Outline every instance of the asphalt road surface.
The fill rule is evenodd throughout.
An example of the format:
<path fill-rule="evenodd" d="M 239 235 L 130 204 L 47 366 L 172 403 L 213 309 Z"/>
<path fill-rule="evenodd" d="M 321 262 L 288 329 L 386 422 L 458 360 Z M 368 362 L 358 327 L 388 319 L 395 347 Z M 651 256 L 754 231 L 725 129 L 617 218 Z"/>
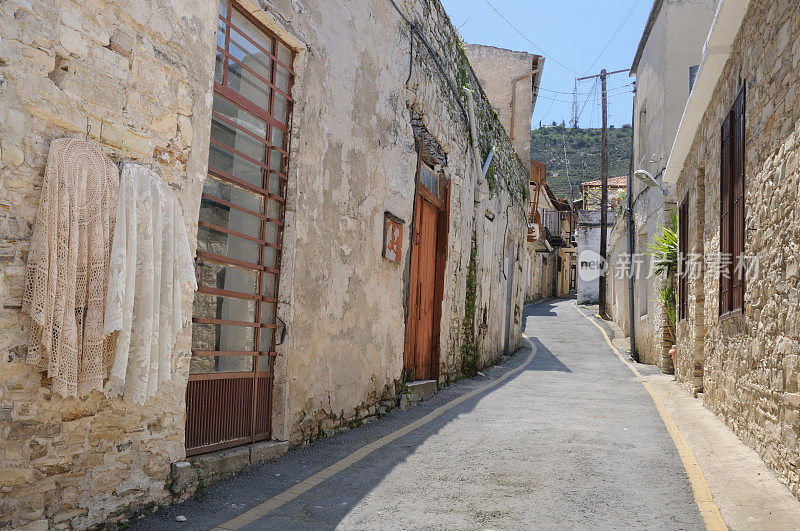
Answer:
<path fill-rule="evenodd" d="M 209 486 L 201 499 L 196 497 L 132 523 L 132 529 L 208 529 L 224 523 L 290 488 L 369 443 L 395 431 L 450 402 L 499 379 L 500 383 L 459 403 L 422 426 L 371 453 L 302 494 L 244 527 L 248 529 L 301 529 L 312 528 L 377 529 L 445 528 L 450 529 L 704 529 L 703 524 L 679 455 L 647 391 L 607 345 L 598 329 L 577 311 L 570 300 L 557 300 L 528 306 L 525 311 L 525 332 L 534 348 L 534 356 L 526 340 L 514 357 L 474 378 L 458 382 L 407 412 L 396 410 L 377 422 L 292 450 L 277 460 Z M 178 515 L 186 516 L 186 523 L 175 522 Z M 638 365 L 642 373 L 655 369 Z"/>

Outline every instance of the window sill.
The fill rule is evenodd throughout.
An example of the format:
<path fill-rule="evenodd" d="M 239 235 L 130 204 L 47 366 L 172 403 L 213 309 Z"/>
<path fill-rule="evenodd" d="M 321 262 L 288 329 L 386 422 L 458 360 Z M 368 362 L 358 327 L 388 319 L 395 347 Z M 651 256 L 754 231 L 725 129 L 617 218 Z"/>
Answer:
<path fill-rule="evenodd" d="M 737 308 L 719 316 L 718 318 L 718 322 L 722 322 L 735 317 L 743 315 L 743 311 L 742 308 Z"/>

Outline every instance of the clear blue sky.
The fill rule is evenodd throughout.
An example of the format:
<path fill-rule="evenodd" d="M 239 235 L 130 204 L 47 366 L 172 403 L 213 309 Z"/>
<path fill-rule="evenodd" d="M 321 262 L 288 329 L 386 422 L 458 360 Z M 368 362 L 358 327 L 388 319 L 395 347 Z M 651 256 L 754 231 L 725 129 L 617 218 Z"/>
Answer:
<path fill-rule="evenodd" d="M 441 0 L 453 23 L 467 43 L 484 44 L 546 56 L 541 86 L 532 121 L 533 126 L 571 120 L 575 78 L 599 73 L 603 67 L 610 71 L 630 68 L 652 4 L 652 0 Z M 609 124 L 619 126 L 631 123 L 632 95 L 629 84 L 634 80 L 625 72 L 609 77 Z M 600 127 L 600 86 L 591 80 L 578 83 L 578 107 L 583 110 L 579 122 L 580 127 Z M 491 6 L 504 16 L 524 37 L 515 31 Z"/>

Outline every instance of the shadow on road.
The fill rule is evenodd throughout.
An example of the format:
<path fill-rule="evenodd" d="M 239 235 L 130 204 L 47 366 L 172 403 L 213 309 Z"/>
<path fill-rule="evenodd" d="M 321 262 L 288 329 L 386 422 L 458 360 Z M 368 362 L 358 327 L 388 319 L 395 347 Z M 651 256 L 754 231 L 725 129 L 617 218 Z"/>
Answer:
<path fill-rule="evenodd" d="M 201 496 L 196 495 L 181 504 L 168 507 L 131 523 L 130 529 L 174 529 L 176 515 L 186 515 L 190 529 L 210 529 L 273 497 L 351 454 L 356 450 L 422 417 L 437 408 L 494 380 L 525 363 L 530 351 L 523 339 L 523 348 L 503 364 L 482 370 L 484 375 L 456 382 L 408 411 L 393 410 L 381 420 L 307 445 L 293 447 L 288 453 L 269 463 L 249 469 L 231 478 L 221 480 L 207 487 Z M 527 371 L 571 371 L 536 338 L 531 338 L 537 350 L 534 360 L 524 369 L 501 383 L 474 396 L 410 433 L 381 448 L 297 498 L 257 521 L 246 529 L 280 529 L 333 528 L 398 465 L 406 460 L 422 444 L 459 416 L 471 412 L 484 397 L 511 382 Z M 557 316 L 554 310 L 557 299 L 527 306 L 523 313 L 525 319 L 531 316 Z"/>
<path fill-rule="evenodd" d="M 536 354 L 530 365 L 524 370 L 537 371 L 550 371 L 573 372 L 565 365 L 548 349 L 536 338 L 530 338 L 536 348 Z"/>

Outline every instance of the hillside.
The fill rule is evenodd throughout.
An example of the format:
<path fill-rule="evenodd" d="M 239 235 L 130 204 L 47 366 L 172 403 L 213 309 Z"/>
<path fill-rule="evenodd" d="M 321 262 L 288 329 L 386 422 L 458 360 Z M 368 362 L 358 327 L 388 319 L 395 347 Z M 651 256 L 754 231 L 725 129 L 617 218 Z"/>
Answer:
<path fill-rule="evenodd" d="M 575 187 L 576 200 L 579 194 L 578 183 L 598 179 L 601 175 L 601 162 L 600 158 L 601 142 L 601 129 L 568 128 L 561 124 L 537 129 L 531 131 L 531 157 L 547 165 L 547 179 L 553 192 L 559 197 L 570 199 L 570 186 L 565 174 L 564 145 L 565 136 L 570 179 Z M 608 128 L 609 178 L 628 174 L 631 145 L 631 127 L 627 124 L 621 128 Z"/>

